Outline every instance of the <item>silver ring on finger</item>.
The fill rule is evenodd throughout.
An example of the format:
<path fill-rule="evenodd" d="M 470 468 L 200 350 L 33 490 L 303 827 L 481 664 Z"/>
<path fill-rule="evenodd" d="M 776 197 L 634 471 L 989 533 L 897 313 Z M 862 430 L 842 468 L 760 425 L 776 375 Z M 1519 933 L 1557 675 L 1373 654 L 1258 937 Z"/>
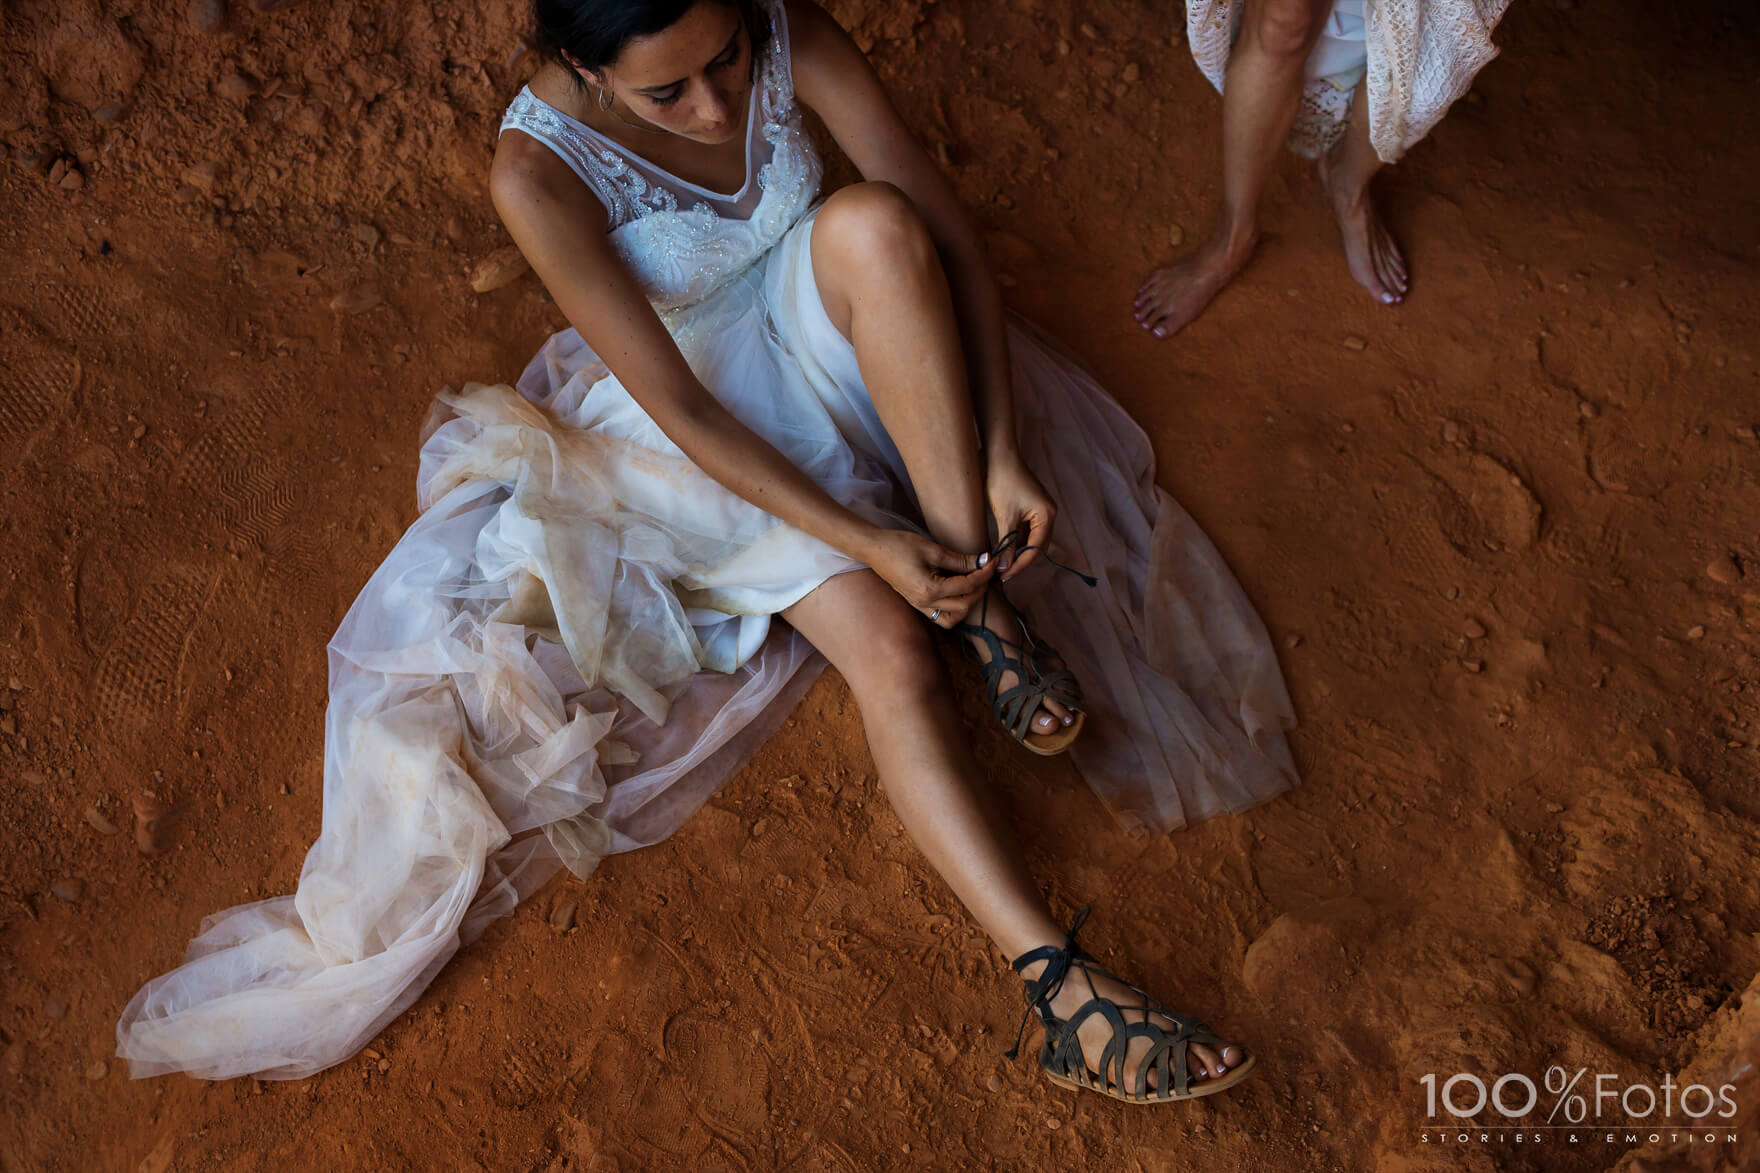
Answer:
<path fill-rule="evenodd" d="M 938 622 L 938 621 L 942 614 L 941 609 L 937 608 L 932 610 L 929 616 L 931 622 Z"/>

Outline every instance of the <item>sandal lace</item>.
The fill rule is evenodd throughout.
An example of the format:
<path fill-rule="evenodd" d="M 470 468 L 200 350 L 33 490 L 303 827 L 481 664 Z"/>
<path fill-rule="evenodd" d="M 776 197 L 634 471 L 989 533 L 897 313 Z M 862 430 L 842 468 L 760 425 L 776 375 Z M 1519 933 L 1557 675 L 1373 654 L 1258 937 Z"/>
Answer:
<path fill-rule="evenodd" d="M 1044 947 L 1030 952 L 1015 962 L 1017 971 L 1043 958 L 1047 962 L 1039 978 L 1027 982 L 1028 1003 L 1022 1017 L 1015 1044 L 1004 1056 L 1011 1060 L 1017 1059 L 1028 1023 L 1036 1009 L 1048 1023 L 1056 1021 L 1049 1004 L 1061 990 L 1073 964 L 1089 957 L 1076 945 L 1076 935 L 1090 915 L 1091 906 L 1084 905 L 1076 914 L 1061 947 Z"/>
<path fill-rule="evenodd" d="M 1017 556 L 1032 551 L 1037 551 L 1048 564 L 1061 570 L 1074 574 L 1089 587 L 1097 586 L 1097 577 L 1062 563 L 1053 558 L 1047 549 L 1032 545 L 1021 545 L 1017 552 Z M 1019 530 L 1014 530 L 1003 536 L 997 544 L 989 552 L 989 557 L 992 561 L 1018 543 L 1024 541 Z"/>

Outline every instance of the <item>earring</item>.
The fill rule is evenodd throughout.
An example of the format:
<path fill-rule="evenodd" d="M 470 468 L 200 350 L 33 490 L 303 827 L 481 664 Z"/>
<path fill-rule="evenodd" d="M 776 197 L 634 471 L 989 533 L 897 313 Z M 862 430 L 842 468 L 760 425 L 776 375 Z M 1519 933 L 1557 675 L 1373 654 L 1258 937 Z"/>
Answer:
<path fill-rule="evenodd" d="M 601 87 L 597 91 L 597 103 L 600 109 L 607 112 L 611 111 L 613 107 L 614 99 L 610 92 Z"/>

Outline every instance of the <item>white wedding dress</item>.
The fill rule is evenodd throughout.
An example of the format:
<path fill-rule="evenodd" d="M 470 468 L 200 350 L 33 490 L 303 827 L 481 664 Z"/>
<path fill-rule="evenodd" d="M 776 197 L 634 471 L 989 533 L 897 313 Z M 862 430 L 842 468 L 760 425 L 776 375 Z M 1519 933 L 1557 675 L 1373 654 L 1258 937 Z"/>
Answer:
<path fill-rule="evenodd" d="M 147 983 L 124 1010 L 117 1045 L 136 1077 L 181 1070 L 204 1078 L 305 1076 L 348 1058 L 414 1000 L 457 949 L 563 865 L 584 877 L 605 854 L 655 843 L 675 830 L 776 729 L 824 663 L 776 614 L 855 562 L 734 496 L 689 462 L 571 329 L 550 339 L 514 387 L 474 385 L 441 395 L 442 419 L 424 441 L 417 486 L 421 515 L 364 588 L 331 643 L 323 821 L 296 893 L 208 917 L 181 967 Z M 1298 781 L 1283 735 L 1294 719 L 1274 654 L 1258 618 L 1206 537 L 1156 484 L 1145 434 L 1075 365 L 1017 320 L 1010 328 L 1022 451 L 1061 509 L 1055 554 L 1099 576 L 1098 588 L 1045 568 L 1010 589 L 1083 682 L 1089 719 L 1073 761 L 1121 818 L 1165 830 L 1264 801 Z M 703 385 L 840 501 L 889 526 L 914 525 L 908 478 L 863 386 L 853 351 L 821 307 L 808 249 L 822 168 L 795 107 L 783 11 L 768 2 L 775 32 L 759 64 L 748 130 L 748 181 L 741 193 L 713 194 L 663 174 L 523 91 L 503 123 L 553 147 L 611 210 L 613 246 L 641 281 Z"/>

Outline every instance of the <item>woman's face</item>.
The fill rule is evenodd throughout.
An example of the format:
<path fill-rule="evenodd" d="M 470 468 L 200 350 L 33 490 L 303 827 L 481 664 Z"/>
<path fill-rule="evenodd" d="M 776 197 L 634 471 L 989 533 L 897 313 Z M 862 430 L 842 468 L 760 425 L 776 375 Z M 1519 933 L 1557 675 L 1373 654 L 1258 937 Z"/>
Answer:
<path fill-rule="evenodd" d="M 701 0 L 679 20 L 659 33 L 629 41 L 613 64 L 588 80 L 609 89 L 637 116 L 675 134 L 710 145 L 725 143 L 741 134 L 752 77 L 749 38 L 736 8 L 713 0 Z"/>

